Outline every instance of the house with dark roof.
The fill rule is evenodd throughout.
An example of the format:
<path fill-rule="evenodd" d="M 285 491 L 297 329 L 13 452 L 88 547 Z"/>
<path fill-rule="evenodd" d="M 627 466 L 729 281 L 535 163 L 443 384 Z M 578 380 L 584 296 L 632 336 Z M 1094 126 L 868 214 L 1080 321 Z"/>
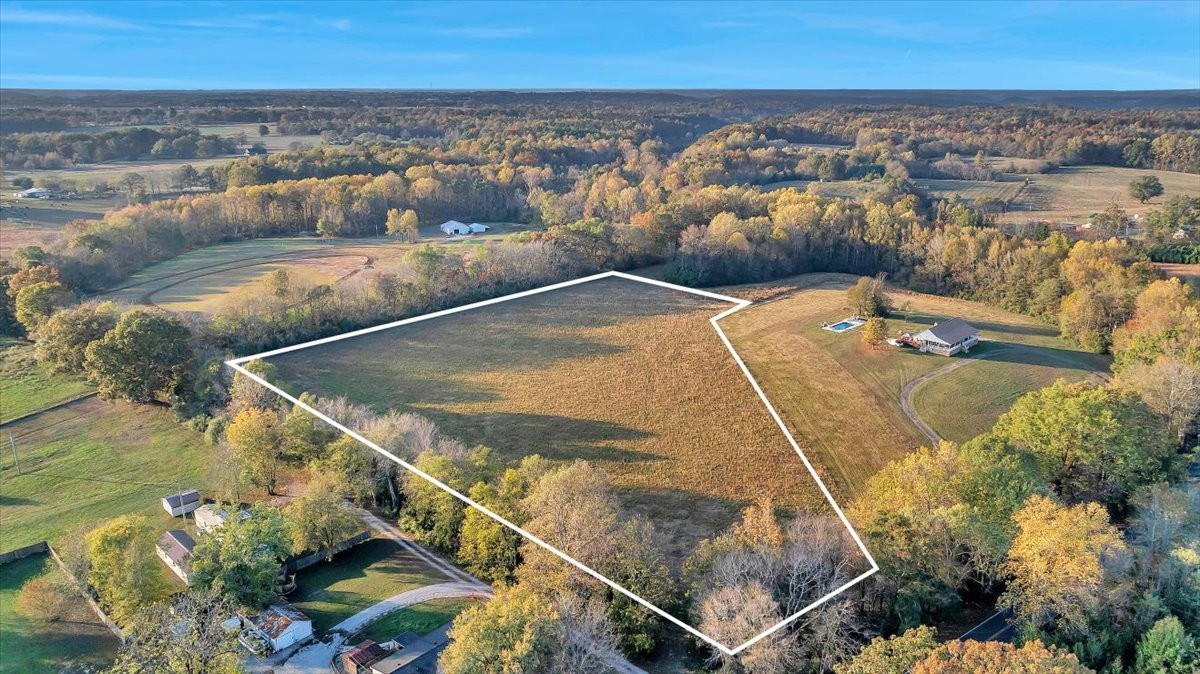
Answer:
<path fill-rule="evenodd" d="M 196 542 L 187 532 L 180 530 L 171 530 L 164 533 L 158 540 L 156 544 L 156 553 L 165 564 L 185 583 L 190 585 L 192 581 L 192 572 L 190 568 L 190 558 Z"/>
<path fill-rule="evenodd" d="M 179 517 L 192 512 L 201 506 L 201 498 L 199 492 L 194 490 L 187 490 L 165 497 L 161 499 L 162 507 L 170 514 L 174 517 Z"/>
<path fill-rule="evenodd" d="M 413 632 L 406 632 L 388 644 L 396 648 L 388 656 L 372 663 L 369 670 L 370 674 L 435 674 L 438 670 L 438 656 L 449 643 L 448 631 L 451 624 L 447 624 L 421 637 Z"/>
<path fill-rule="evenodd" d="M 979 330 L 957 317 L 943 322 L 936 323 L 929 328 L 910 337 L 911 342 L 922 351 L 948 356 L 967 351 L 979 341 Z"/>
<path fill-rule="evenodd" d="M 341 655 L 343 667 L 347 674 L 372 674 L 371 664 L 387 656 L 390 652 L 372 640 L 366 640 Z"/>

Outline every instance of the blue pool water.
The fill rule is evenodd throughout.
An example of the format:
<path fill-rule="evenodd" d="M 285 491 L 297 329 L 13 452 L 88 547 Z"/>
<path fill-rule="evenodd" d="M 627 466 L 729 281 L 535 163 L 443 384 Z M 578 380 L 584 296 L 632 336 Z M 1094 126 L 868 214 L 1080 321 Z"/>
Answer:
<path fill-rule="evenodd" d="M 856 324 L 851 322 L 845 321 L 841 321 L 828 327 L 832 330 L 839 332 L 847 330 L 855 326 Z"/>

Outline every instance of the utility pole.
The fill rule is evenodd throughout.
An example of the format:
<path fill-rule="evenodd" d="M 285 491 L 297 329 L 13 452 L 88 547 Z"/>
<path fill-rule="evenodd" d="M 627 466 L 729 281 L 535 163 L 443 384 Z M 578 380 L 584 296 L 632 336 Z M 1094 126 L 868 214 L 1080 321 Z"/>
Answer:
<path fill-rule="evenodd" d="M 9 433 L 10 441 L 10 445 L 11 449 L 14 459 L 14 466 L 16 467 L 17 475 L 22 475 L 21 470 L 19 464 L 18 453 L 15 445 L 15 441 L 11 432 Z"/>

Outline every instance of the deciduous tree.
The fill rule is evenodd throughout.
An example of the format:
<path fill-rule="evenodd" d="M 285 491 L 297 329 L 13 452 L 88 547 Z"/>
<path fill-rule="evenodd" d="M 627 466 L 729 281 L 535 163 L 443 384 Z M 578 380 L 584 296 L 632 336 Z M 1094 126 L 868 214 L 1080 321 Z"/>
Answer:
<path fill-rule="evenodd" d="M 85 348 L 85 368 L 90 379 L 96 383 L 102 398 L 123 398 L 136 402 L 147 402 L 158 397 L 169 397 L 179 394 L 188 383 L 192 373 L 193 353 L 189 343 L 191 336 L 190 332 L 180 319 L 165 312 L 146 309 L 132 309 L 122 315 L 114 328 Z"/>
<path fill-rule="evenodd" d="M 241 411 L 226 428 L 226 437 L 235 449 L 237 459 L 245 480 L 251 484 L 264 488 L 272 495 L 277 481 L 278 467 L 281 461 L 283 446 L 278 414 L 276 411 L 251 408 Z"/>

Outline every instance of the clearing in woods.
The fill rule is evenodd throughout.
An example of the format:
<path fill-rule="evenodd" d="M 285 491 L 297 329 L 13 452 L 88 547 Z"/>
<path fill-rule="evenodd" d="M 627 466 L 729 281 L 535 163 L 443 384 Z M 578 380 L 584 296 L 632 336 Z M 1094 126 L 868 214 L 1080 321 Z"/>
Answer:
<path fill-rule="evenodd" d="M 559 462 L 585 459 L 606 471 L 625 507 L 652 520 L 661 535 L 661 547 L 674 569 L 700 542 L 737 522 L 741 510 L 758 497 L 770 497 L 780 508 L 836 516 L 836 512 L 709 320 L 744 306 L 745 302 L 611 272 L 432 316 L 230 361 L 237 364 L 261 358 L 277 366 L 277 386 L 295 397 L 302 392 L 344 397 L 377 409 L 417 413 L 432 419 L 448 437 L 491 447 L 510 463 L 535 453 Z M 673 616 L 671 621 L 707 639 Z"/>
<path fill-rule="evenodd" d="M 811 274 L 742 291 L 743 296 L 763 299 L 722 322 L 727 335 L 814 463 L 837 498 L 851 497 L 884 465 L 929 442 L 901 411 L 900 393 L 906 383 L 955 361 L 951 358 L 883 345 L 875 349 L 863 345 L 858 331 L 835 333 L 822 329 L 821 323 L 839 320 L 853 313 L 846 300 L 846 290 L 858 277 L 840 274 Z M 972 355 L 981 355 L 1006 344 L 1019 345 L 926 382 L 915 390 L 914 404 L 922 420 L 944 437 L 961 441 L 989 428 L 1018 395 L 1053 382 L 1058 376 L 1077 380 L 1107 369 L 1107 358 L 1075 349 L 1057 337 L 1057 330 L 1033 319 L 979 303 L 891 289 L 893 304 L 908 308 L 888 318 L 888 336 L 904 331 L 914 333 L 948 318 L 961 317 L 979 329 L 985 342 L 972 349 Z"/>

